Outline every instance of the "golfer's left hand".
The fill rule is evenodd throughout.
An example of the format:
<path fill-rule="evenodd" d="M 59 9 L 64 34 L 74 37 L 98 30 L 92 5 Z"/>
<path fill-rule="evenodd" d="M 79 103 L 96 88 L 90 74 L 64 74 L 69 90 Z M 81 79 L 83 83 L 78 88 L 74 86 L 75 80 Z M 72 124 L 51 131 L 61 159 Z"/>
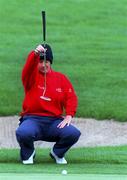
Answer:
<path fill-rule="evenodd" d="M 60 128 L 60 129 L 65 127 L 66 125 L 69 126 L 71 122 L 72 118 L 72 116 L 71 115 L 67 115 L 61 123 L 59 123 L 57 127 Z"/>

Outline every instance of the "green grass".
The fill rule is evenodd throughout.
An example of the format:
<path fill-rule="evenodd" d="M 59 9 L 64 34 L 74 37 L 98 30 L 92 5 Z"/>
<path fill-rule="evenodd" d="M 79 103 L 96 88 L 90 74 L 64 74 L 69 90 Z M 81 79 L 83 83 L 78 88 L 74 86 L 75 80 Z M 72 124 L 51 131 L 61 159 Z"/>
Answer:
<path fill-rule="evenodd" d="M 8 173 L 6 174 L 1 174 L 0 176 L 1 180 L 9 180 L 11 179 L 16 180 L 14 179 L 19 180 L 29 180 L 27 179 L 33 180 L 37 179 L 38 180 L 43 180 L 41 179 L 50 180 L 66 180 L 64 179 L 69 180 L 71 179 L 76 180 L 99 180 L 97 179 L 102 180 L 108 180 L 106 179 L 115 180 L 126 180 L 127 178 L 127 176 L 125 175 L 99 175 L 93 174 L 95 175 L 88 174 L 80 175 L 74 174 L 76 175 L 71 175 L 69 174 L 65 176 L 59 174 L 59 175 L 54 174 L 50 175 L 40 174 L 32 174 L 34 173 L 28 174 L 12 174 Z"/>
<path fill-rule="evenodd" d="M 63 169 L 66 169 L 68 172 L 68 174 L 112 174 L 127 175 L 127 146 L 122 146 L 120 147 L 106 147 L 84 148 L 78 148 L 70 150 L 66 156 L 67 161 L 68 159 L 68 164 L 66 165 L 59 165 L 55 164 L 53 160 L 49 158 L 49 149 L 37 149 L 36 153 L 35 164 L 33 165 L 22 165 L 19 159 L 19 154 L 18 149 L 13 149 L 9 150 L 5 149 L 1 149 L 0 154 L 0 173 L 16 173 L 31 174 L 29 173 L 37 174 L 35 173 L 42 174 L 60 174 Z"/>
<path fill-rule="evenodd" d="M 18 114 L 21 110 L 21 105 L 23 97 L 23 91 L 20 79 L 21 70 L 29 51 L 42 41 L 41 10 L 46 10 L 47 16 L 47 42 L 52 45 L 54 53 L 54 62 L 53 67 L 56 71 L 60 71 L 66 74 L 71 80 L 76 90 L 79 100 L 79 105 L 77 115 L 79 117 L 92 117 L 98 119 L 114 119 L 122 121 L 127 121 L 127 115 L 127 67 L 126 53 L 127 45 L 127 34 L 126 30 L 127 24 L 127 5 L 126 0 L 94 0 L 90 1 L 84 0 L 77 0 L 59 1 L 55 0 L 51 2 L 39 0 L 37 2 L 33 0 L 29 1 L 18 0 L 8 1 L 0 0 L 0 32 L 1 36 L 0 51 L 0 102 L 0 115 L 5 115 Z"/>

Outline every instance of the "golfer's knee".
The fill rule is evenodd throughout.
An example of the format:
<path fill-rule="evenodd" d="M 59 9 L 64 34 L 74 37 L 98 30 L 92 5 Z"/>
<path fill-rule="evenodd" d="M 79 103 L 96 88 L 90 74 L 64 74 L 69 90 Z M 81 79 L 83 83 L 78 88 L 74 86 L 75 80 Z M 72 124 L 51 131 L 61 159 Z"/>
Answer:
<path fill-rule="evenodd" d="M 19 142 L 28 140 L 32 138 L 32 135 L 30 133 L 20 129 L 17 129 L 16 132 L 16 137 Z"/>
<path fill-rule="evenodd" d="M 65 139 L 71 143 L 73 144 L 77 142 L 81 134 L 81 132 L 77 129 L 75 129 L 67 133 L 64 137 L 64 139 Z"/>
<path fill-rule="evenodd" d="M 72 137 L 73 142 L 77 142 L 81 134 L 81 132 L 77 129 L 73 132 L 72 133 L 70 137 L 71 139 Z"/>

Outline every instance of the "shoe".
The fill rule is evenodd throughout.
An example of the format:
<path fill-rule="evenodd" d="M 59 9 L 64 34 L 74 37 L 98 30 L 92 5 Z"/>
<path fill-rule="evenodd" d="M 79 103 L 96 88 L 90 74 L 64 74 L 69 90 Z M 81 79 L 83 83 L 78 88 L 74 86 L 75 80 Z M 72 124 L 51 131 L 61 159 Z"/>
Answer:
<path fill-rule="evenodd" d="M 35 149 L 32 154 L 29 158 L 28 160 L 23 160 L 22 163 L 26 165 L 29 164 L 33 164 L 33 160 L 35 156 Z"/>
<path fill-rule="evenodd" d="M 53 152 L 52 148 L 50 154 L 51 158 L 55 160 L 57 164 L 67 164 L 67 162 L 65 158 L 63 157 L 64 158 L 60 158 Z"/>

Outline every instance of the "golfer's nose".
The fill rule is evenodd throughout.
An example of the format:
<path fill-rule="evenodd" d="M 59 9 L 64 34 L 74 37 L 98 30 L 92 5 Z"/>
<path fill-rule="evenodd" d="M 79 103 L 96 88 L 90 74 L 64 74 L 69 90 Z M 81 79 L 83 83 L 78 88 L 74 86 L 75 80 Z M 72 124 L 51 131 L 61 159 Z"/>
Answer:
<path fill-rule="evenodd" d="M 42 62 L 42 66 L 44 67 L 45 66 L 45 62 L 43 60 Z"/>

